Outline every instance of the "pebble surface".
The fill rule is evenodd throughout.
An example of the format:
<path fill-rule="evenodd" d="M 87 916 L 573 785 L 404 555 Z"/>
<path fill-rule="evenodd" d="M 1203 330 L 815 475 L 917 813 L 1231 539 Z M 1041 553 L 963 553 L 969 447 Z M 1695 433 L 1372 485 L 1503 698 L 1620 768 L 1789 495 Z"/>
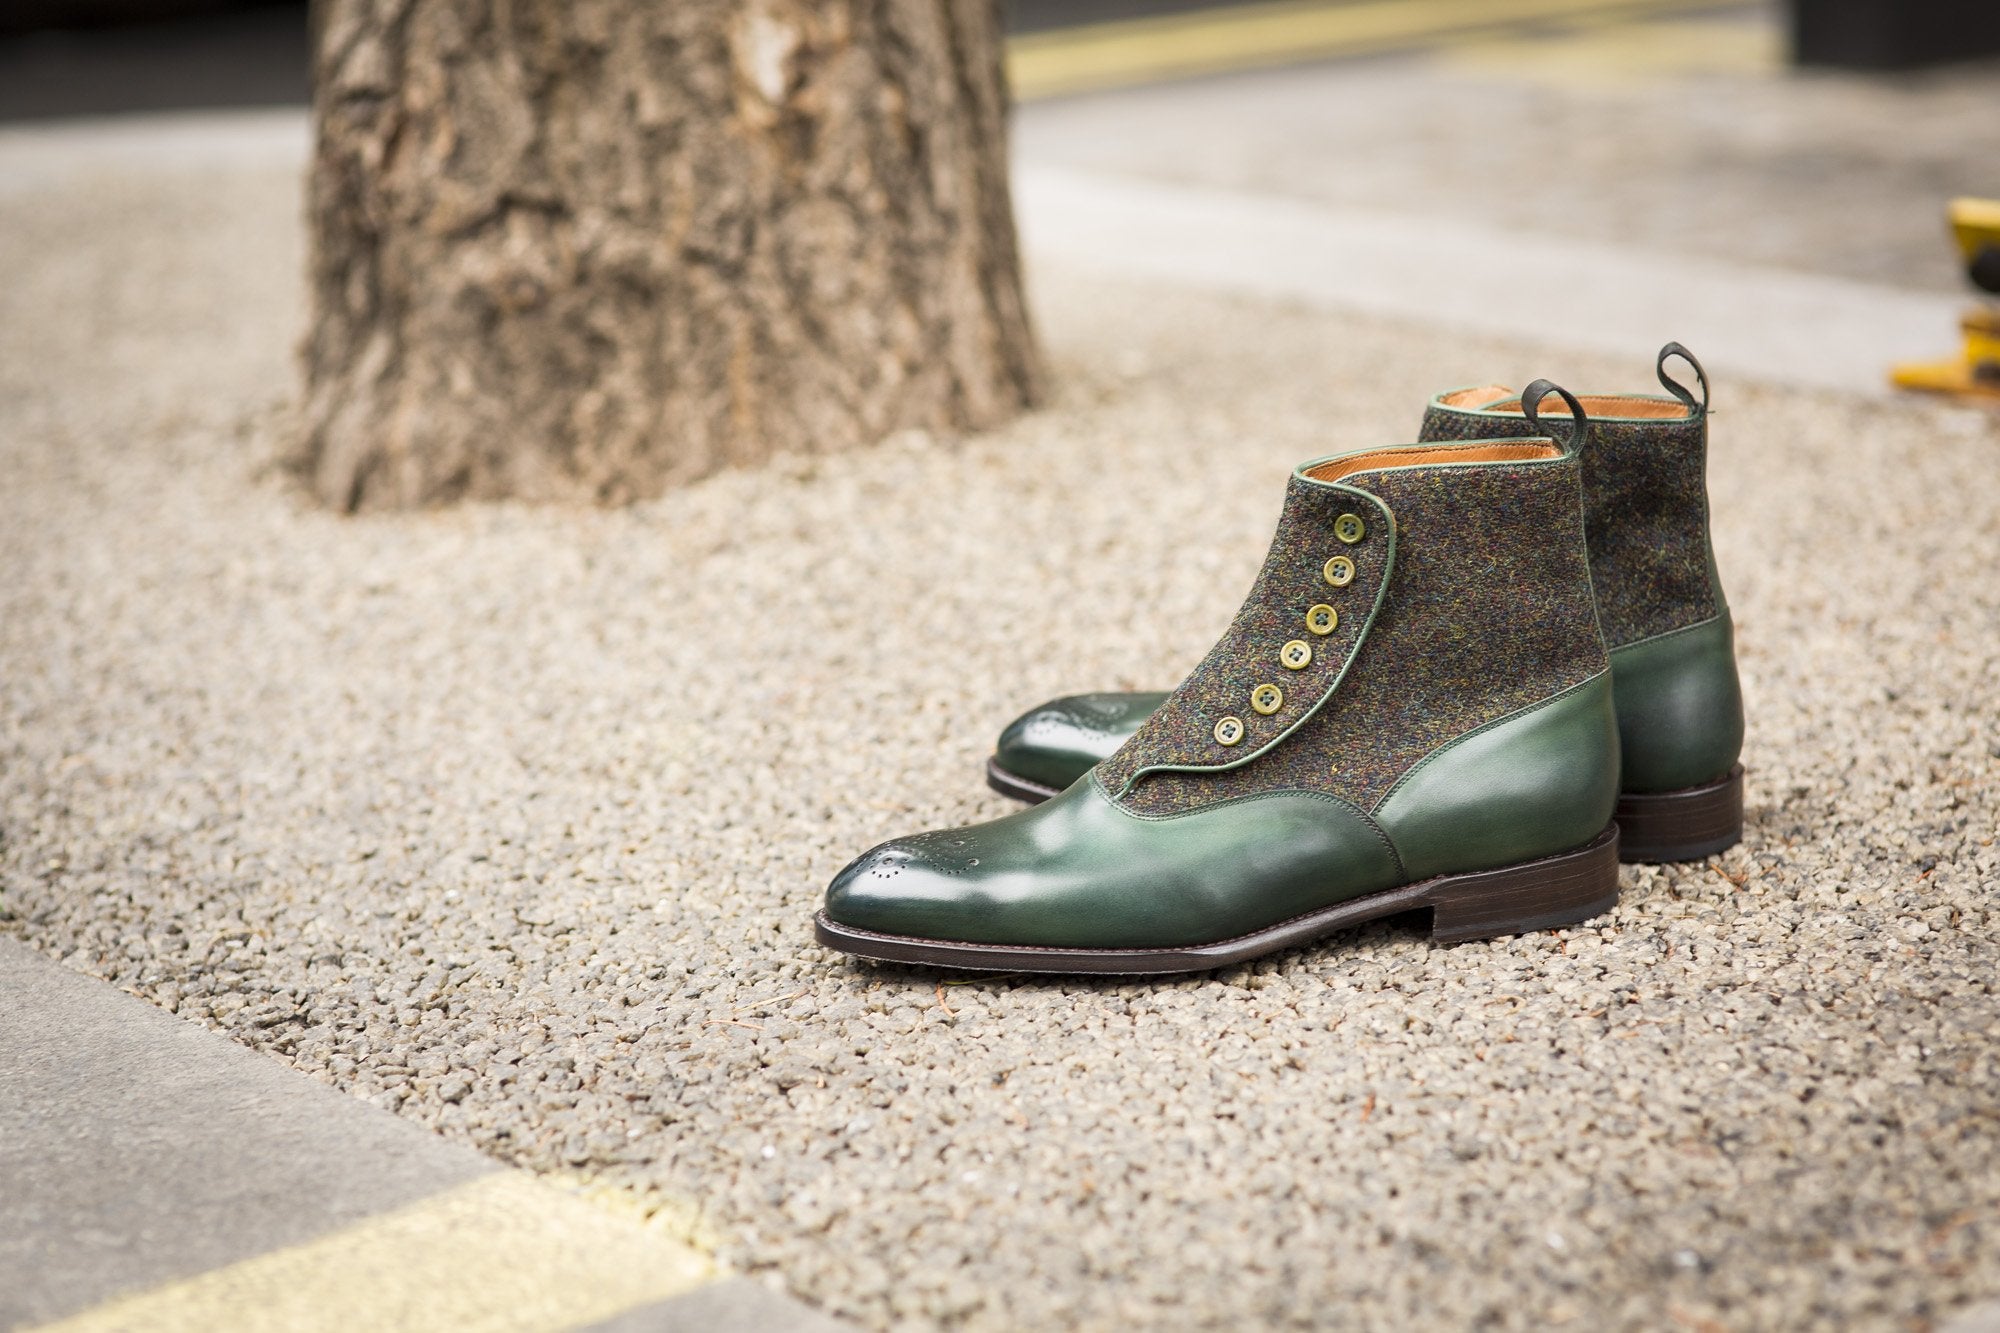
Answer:
<path fill-rule="evenodd" d="M 1443 949 L 1387 924 L 1216 975 L 1145 984 L 979 979 L 853 964 L 812 944 L 809 915 L 833 872 L 882 837 L 1006 813 L 978 779 L 994 733 L 1018 709 L 1059 691 L 1170 685 L 1220 632 L 1255 571 L 1293 463 L 1339 449 L 1407 440 L 1437 387 L 1546 374 L 1589 392 L 1647 387 L 1651 346 L 1618 363 L 1410 326 L 1034 274 L 1054 393 L 1045 410 L 972 440 L 907 437 L 846 457 L 786 459 L 617 513 L 496 506 L 346 521 L 309 508 L 271 465 L 286 437 L 301 263 L 295 175 L 218 169 L 84 179 L 0 199 L 0 931 L 507 1163 L 612 1184 L 679 1215 L 727 1261 L 870 1327 L 1922 1328 L 1994 1290 L 2000 1271 L 2000 957 L 1992 892 L 2000 875 L 2000 512 L 1992 499 L 2000 416 L 1720 383 L 1712 475 L 1719 558 L 1737 615 L 1749 716 L 1747 840 L 1706 864 L 1626 868 L 1622 905 L 1592 927 Z"/>

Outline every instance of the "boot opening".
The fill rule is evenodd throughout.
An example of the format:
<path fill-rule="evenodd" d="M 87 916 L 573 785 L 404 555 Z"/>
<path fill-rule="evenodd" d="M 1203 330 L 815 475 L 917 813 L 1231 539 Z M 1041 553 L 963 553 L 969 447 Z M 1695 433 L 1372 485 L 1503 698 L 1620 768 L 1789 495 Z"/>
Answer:
<path fill-rule="evenodd" d="M 1518 412 L 1518 397 L 1509 386 L 1490 384 L 1461 389 L 1442 395 L 1439 400 L 1445 406 L 1463 409 L 1475 409 L 1484 407 L 1504 399 L 1513 398 Z"/>
<path fill-rule="evenodd" d="M 1303 475 L 1311 480 L 1331 482 L 1357 473 L 1424 464 L 1532 461 L 1556 459 L 1564 456 L 1561 447 L 1546 438 L 1502 441 L 1483 441 L 1454 445 L 1414 445 L 1375 451 L 1334 459 L 1307 470 Z"/>
<path fill-rule="evenodd" d="M 1686 405 L 1676 400 L 1645 396 L 1611 395 L 1580 395 L 1579 399 L 1587 417 L 1593 420 L 1615 419 L 1687 420 L 1692 412 Z M 1518 395 L 1502 401 L 1487 401 L 1479 410 L 1516 415 L 1523 413 Z M 1568 405 L 1557 399 L 1539 408 L 1539 415 L 1569 417 Z"/>

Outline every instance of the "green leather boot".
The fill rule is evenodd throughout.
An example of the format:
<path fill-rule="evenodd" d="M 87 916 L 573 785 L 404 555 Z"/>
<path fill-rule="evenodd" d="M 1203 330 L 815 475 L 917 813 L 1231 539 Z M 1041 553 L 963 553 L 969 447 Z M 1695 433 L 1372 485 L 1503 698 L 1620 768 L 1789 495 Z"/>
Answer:
<path fill-rule="evenodd" d="M 1741 838 L 1743 713 L 1729 615 L 1710 546 L 1705 475 L 1708 386 L 1700 364 L 1684 347 L 1671 342 L 1659 352 L 1655 373 L 1672 397 L 1641 394 L 1584 396 L 1589 424 L 1583 459 L 1585 512 L 1591 566 L 1605 642 L 1609 646 L 1624 759 L 1617 820 L 1625 861 L 1698 860 L 1735 844 Z M 1051 798 L 1121 746 L 1168 695 L 1146 692 L 1077 695 L 1054 700 L 1027 712 L 1004 729 L 987 768 L 988 784 L 1005 795 L 1033 802 Z M 1518 436 L 1533 429 L 1511 389 L 1483 386 L 1440 394 L 1428 405 L 1419 436 L 1426 441 Z M 1677 356 L 1693 367 L 1702 398 L 1668 376 L 1666 363 Z"/>
<path fill-rule="evenodd" d="M 1436 940 L 1477 939 L 1581 921 L 1616 903 L 1618 739 L 1609 660 L 1598 629 L 1580 504 L 1582 459 L 1538 432 L 1535 404 L 1554 387 L 1538 381 L 1524 396 L 1521 437 L 1405 446 L 1320 459 L 1294 472 L 1270 552 L 1249 596 L 1221 641 L 1118 750 L 1047 803 L 986 824 L 895 839 L 866 852 L 835 877 L 815 925 L 822 944 L 873 959 L 1012 971 L 1146 973 L 1200 970 L 1240 961 L 1383 915 L 1427 910 Z M 1576 415 L 1564 435 L 1583 437 L 1582 409 Z"/>

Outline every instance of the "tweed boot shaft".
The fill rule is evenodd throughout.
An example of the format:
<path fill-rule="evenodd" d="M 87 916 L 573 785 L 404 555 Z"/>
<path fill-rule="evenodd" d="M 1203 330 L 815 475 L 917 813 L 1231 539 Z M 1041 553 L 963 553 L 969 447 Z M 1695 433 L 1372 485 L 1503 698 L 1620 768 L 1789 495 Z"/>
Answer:
<path fill-rule="evenodd" d="M 1273 544 L 1249 597 L 1227 632 L 1184 684 L 1093 776 L 1104 792 L 1133 814 L 1162 817 L 1280 788 L 1325 795 L 1366 813 L 1375 810 L 1409 771 L 1438 747 L 1607 672 L 1580 518 L 1581 466 L 1575 454 L 1533 458 L 1517 448 L 1433 446 L 1379 452 L 1351 473 L 1339 459 L 1306 466 L 1293 478 Z"/>
<path fill-rule="evenodd" d="M 1605 643 L 1614 648 L 1710 620 L 1726 609 L 1711 557 L 1706 486 L 1707 415 L 1705 405 L 1637 395 L 1588 398 L 1590 417 L 1582 452 L 1585 532 Z M 1460 394 L 1445 394 L 1428 405 L 1419 437 L 1427 441 L 1505 438 L 1537 434 L 1514 398 L 1478 405 L 1453 406 Z"/>

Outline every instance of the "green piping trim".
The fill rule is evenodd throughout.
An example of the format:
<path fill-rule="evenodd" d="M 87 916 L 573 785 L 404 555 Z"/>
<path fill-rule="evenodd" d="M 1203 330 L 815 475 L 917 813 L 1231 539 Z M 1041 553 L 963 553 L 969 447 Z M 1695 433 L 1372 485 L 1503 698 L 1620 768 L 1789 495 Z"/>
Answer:
<path fill-rule="evenodd" d="M 1726 606 L 1715 614 L 1696 622 L 1607 648 L 1608 654 L 1659 642 L 1711 626 L 1718 622 L 1732 619 Z"/>

